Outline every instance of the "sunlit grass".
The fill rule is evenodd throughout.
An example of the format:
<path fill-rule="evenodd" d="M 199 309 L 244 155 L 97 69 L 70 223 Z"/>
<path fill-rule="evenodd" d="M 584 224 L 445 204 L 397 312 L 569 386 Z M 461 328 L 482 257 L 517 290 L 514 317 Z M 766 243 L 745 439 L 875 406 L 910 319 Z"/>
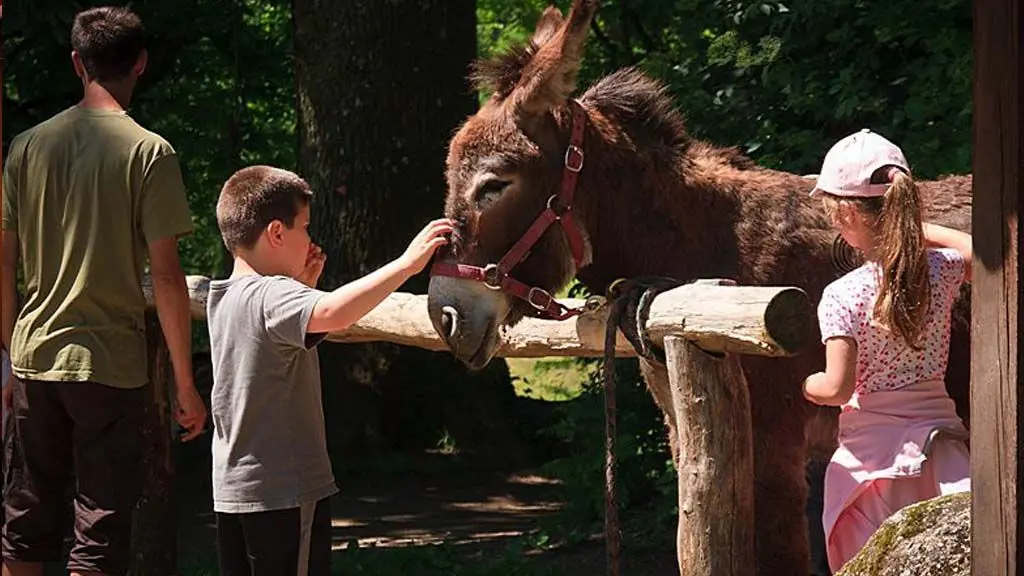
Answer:
<path fill-rule="evenodd" d="M 511 358 L 507 360 L 517 395 L 547 401 L 562 401 L 574 399 L 579 396 L 587 377 L 585 369 L 574 358 Z"/>

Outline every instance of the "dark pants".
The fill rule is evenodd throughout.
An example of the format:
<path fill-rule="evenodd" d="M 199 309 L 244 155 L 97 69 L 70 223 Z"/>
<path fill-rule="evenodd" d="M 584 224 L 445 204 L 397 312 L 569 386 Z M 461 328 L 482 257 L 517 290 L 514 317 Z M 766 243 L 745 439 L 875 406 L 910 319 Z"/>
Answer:
<path fill-rule="evenodd" d="M 142 478 L 140 432 L 145 404 L 150 398 L 150 388 L 120 389 L 89 382 L 47 382 L 14 380 L 12 422 L 5 444 L 3 559 L 24 562 L 53 562 L 61 560 L 69 512 L 73 512 L 74 539 L 67 562 L 68 571 L 94 571 L 112 575 L 125 574 L 129 565 L 132 513 L 140 495 Z M 70 494 L 73 509 L 67 508 Z"/>
<path fill-rule="evenodd" d="M 220 576 L 281 576 L 298 574 L 298 576 L 326 576 L 330 574 L 331 533 L 329 499 L 324 499 L 303 509 L 297 508 L 264 512 L 235 514 L 217 513 L 217 539 Z M 306 570 L 300 570 L 300 563 L 303 559 Z"/>

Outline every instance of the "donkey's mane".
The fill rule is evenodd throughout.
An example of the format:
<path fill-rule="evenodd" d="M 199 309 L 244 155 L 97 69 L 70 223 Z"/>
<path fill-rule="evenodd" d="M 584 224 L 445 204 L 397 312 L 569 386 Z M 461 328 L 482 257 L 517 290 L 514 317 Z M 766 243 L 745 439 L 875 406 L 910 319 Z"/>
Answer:
<path fill-rule="evenodd" d="M 681 154 L 685 153 L 691 142 L 682 114 L 676 109 L 664 84 L 644 74 L 636 68 L 628 67 L 619 70 L 600 79 L 583 94 L 582 100 L 605 117 L 621 126 L 625 132 L 632 135 L 649 134 L 653 140 L 675 149 Z"/>
<path fill-rule="evenodd" d="M 582 98 L 583 102 L 616 125 L 629 137 L 636 152 L 644 155 L 651 154 L 664 161 L 684 168 L 698 156 L 740 169 L 752 168 L 757 165 L 737 148 L 715 146 L 692 137 L 687 130 L 684 117 L 677 107 L 664 83 L 648 76 L 633 66 L 619 70 L 602 78 L 585 92 Z"/>

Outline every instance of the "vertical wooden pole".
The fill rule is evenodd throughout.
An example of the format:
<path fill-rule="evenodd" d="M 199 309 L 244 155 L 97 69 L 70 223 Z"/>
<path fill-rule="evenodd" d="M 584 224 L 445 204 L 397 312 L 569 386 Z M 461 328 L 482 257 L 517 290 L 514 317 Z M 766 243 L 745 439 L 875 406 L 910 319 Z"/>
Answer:
<path fill-rule="evenodd" d="M 1024 209 L 1024 52 L 1024 12 L 1021 0 L 974 0 L 973 178 L 974 188 L 972 221 L 974 252 L 972 295 L 971 455 L 972 459 L 972 574 L 988 576 L 1012 576 L 1024 569 L 1024 557 L 1021 500 L 1021 419 L 1024 414 L 1024 362 L 1020 343 L 1023 326 L 1020 246 L 1022 242 L 1019 217 Z"/>
<path fill-rule="evenodd" d="M 145 480 L 143 493 L 136 510 L 133 527 L 131 575 L 136 576 L 170 576 L 176 573 L 177 548 L 176 543 L 176 511 L 174 489 L 174 466 L 172 454 L 172 427 L 169 379 L 172 375 L 169 353 L 155 311 L 149 310 L 147 314 L 147 337 L 150 383 L 153 394 L 153 402 L 148 404 L 144 428 L 140 431 L 146 447 L 143 456 Z"/>
<path fill-rule="evenodd" d="M 0 463 L 0 480 L 4 477 L 6 446 L 6 425 L 0 431 Z M 0 51 L 0 144 L 2 143 L 3 134 L 2 129 L 2 97 L 4 84 L 3 79 L 4 57 L 1 49 Z M 0 505 L 0 527 L 5 523 L 5 515 L 2 505 Z M 3 166 L 3 148 L 1 144 L 0 147 L 0 172 L 2 172 Z M 0 24 L 2 24 L 2 0 L 0 0 Z M 1 342 L 0 347 L 4 348 L 3 353 L 9 355 L 9 353 Z M 2 195 L 2 178 L 0 178 L 0 195 Z M 0 47 L 2 47 L 2 31 L 0 31 Z M 5 382 L 0 382 L 0 389 L 7 383 Z M 0 202 L 0 210 L 2 210 L 2 202 Z M 14 311 L 6 311 L 9 315 Z M 0 244 L 0 250 L 2 250 L 2 244 Z"/>
<path fill-rule="evenodd" d="M 755 568 L 752 428 L 748 388 L 737 357 L 731 354 L 720 358 L 706 353 L 679 336 L 668 336 L 664 342 L 673 404 L 679 437 L 680 459 L 678 475 L 679 521 L 677 539 L 677 549 L 680 573 L 689 576 L 754 576 Z"/>

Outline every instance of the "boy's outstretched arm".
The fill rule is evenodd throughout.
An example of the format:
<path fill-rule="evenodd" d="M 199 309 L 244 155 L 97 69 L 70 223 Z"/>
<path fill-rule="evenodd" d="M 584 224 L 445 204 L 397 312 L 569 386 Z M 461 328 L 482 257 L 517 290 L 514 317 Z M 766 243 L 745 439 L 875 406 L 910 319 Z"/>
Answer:
<path fill-rule="evenodd" d="M 365 276 L 344 285 L 320 298 L 315 305 L 307 327 L 307 333 L 324 333 L 344 330 L 368 313 L 409 278 L 422 270 L 430 260 L 437 248 L 448 242 L 446 236 L 453 231 L 451 220 L 440 219 L 431 222 L 416 236 L 402 255 L 384 266 Z"/>
<path fill-rule="evenodd" d="M 972 235 L 957 230 L 932 223 L 923 223 L 923 231 L 926 242 L 931 246 L 954 249 L 961 254 L 965 261 L 965 281 L 970 283 L 973 255 Z"/>

